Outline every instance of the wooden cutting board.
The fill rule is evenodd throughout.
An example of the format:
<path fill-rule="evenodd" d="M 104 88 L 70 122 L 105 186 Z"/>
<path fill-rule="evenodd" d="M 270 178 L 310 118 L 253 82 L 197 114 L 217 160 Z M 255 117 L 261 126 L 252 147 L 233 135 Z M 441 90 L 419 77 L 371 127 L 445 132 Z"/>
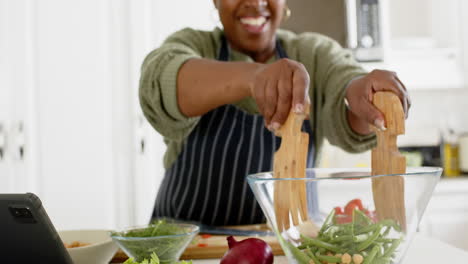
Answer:
<path fill-rule="evenodd" d="M 218 259 L 222 257 L 228 249 L 227 235 L 209 235 L 199 234 L 194 239 L 181 256 L 181 260 L 202 259 Z M 274 255 L 285 255 L 280 245 L 275 236 L 264 236 L 262 237 L 257 237 L 268 243 L 272 249 Z M 265 225 L 249 225 L 247 226 L 230 226 L 228 227 L 242 230 L 268 230 Z M 110 263 L 122 263 L 129 258 L 120 248 Z M 234 236 L 237 241 L 240 241 L 251 237 L 238 236 Z"/>
<path fill-rule="evenodd" d="M 198 235 L 193 241 L 192 245 L 189 245 L 181 257 L 181 259 L 185 260 L 196 259 L 218 259 L 222 257 L 228 249 L 227 236 L 223 236 L 215 235 L 212 236 L 208 235 Z M 272 236 L 268 236 L 266 237 L 257 237 L 268 243 L 272 249 L 274 255 L 284 255 L 280 245 L 276 238 Z M 237 241 L 241 241 L 250 237 L 234 236 Z"/>

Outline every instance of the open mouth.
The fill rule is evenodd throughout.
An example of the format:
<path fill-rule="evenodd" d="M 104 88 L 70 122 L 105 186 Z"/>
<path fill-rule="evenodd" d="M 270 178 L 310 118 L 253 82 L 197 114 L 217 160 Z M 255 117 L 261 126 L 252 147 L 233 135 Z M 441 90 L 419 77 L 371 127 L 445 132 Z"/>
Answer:
<path fill-rule="evenodd" d="M 258 16 L 254 17 L 250 16 L 248 17 L 242 17 L 241 16 L 240 21 L 243 27 L 250 33 L 258 34 L 259 33 L 263 32 L 267 23 L 269 19 L 268 17 L 262 16 Z"/>

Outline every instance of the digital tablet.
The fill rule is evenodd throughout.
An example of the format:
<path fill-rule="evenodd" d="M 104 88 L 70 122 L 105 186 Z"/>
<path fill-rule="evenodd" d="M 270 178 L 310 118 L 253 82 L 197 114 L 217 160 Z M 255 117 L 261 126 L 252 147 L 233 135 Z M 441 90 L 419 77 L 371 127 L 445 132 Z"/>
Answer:
<path fill-rule="evenodd" d="M 66 249 L 42 205 L 40 199 L 35 195 L 31 193 L 24 194 L 0 194 L 0 253 L 0 262 L 5 263 L 21 263 L 40 264 L 44 263 L 57 264 L 61 263 L 66 264 L 73 263 Z"/>

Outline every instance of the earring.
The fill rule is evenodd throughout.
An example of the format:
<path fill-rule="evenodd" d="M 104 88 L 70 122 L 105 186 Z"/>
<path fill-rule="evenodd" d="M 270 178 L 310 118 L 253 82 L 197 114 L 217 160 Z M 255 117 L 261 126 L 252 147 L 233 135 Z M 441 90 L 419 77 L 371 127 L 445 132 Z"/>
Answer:
<path fill-rule="evenodd" d="M 285 5 L 284 10 L 284 15 L 283 20 L 286 21 L 290 18 L 291 14 L 291 11 L 287 5 Z"/>

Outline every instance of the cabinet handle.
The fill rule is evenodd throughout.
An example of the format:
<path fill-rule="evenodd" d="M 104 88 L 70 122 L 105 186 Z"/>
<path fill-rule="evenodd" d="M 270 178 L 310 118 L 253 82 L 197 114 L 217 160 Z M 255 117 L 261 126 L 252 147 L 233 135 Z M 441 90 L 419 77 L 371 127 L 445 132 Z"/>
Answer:
<path fill-rule="evenodd" d="M 6 149 L 6 133 L 4 125 L 0 123 L 0 161 L 4 160 L 5 153 Z"/>
<path fill-rule="evenodd" d="M 14 127 L 13 125 L 13 130 L 12 132 L 14 136 L 13 141 L 14 139 L 13 145 L 14 143 L 14 154 L 15 158 L 21 161 L 24 160 L 25 152 L 25 145 L 26 143 L 24 129 L 24 125 L 22 121 L 19 121 Z"/>
<path fill-rule="evenodd" d="M 138 115 L 137 120 L 138 120 L 137 135 L 137 140 L 138 144 L 137 148 L 140 155 L 144 155 L 146 150 L 146 139 L 144 131 L 145 124 L 145 120 L 143 116 L 142 115 Z"/>

